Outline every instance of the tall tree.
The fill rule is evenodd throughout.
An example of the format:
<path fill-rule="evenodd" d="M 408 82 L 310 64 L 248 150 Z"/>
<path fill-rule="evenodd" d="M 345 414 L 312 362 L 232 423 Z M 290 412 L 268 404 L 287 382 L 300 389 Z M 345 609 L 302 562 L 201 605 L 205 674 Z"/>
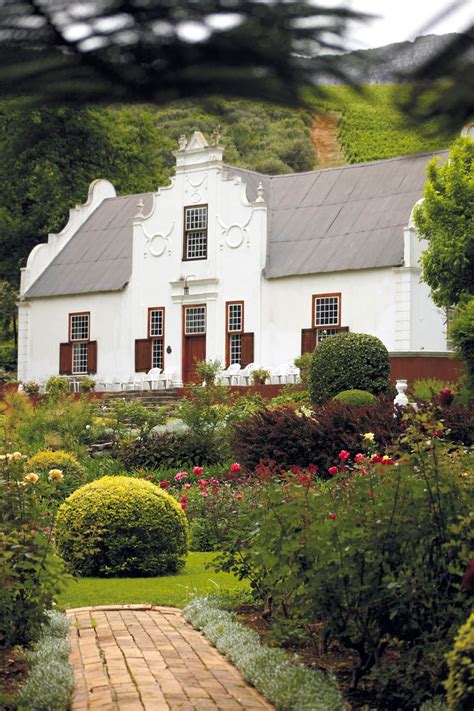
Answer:
<path fill-rule="evenodd" d="M 455 316 L 450 328 L 450 334 L 455 350 L 465 362 L 468 370 L 468 384 L 474 396 L 474 141 L 467 137 L 457 139 L 453 145 L 448 162 L 441 166 L 434 160 L 428 166 L 428 181 L 425 186 L 423 203 L 415 209 L 415 223 L 420 236 L 428 241 L 428 246 L 422 255 L 422 278 L 429 285 L 434 302 L 441 307 L 456 307 Z"/>
<path fill-rule="evenodd" d="M 428 241 L 428 245 L 421 258 L 423 272 L 421 276 L 431 289 L 433 299 L 438 306 L 451 307 L 470 295 L 474 295 L 474 141 L 467 137 L 457 139 L 454 143 L 448 161 L 441 166 L 436 158 L 429 163 L 427 170 L 428 179 L 424 191 L 424 200 L 415 210 L 415 222 L 419 235 Z"/>

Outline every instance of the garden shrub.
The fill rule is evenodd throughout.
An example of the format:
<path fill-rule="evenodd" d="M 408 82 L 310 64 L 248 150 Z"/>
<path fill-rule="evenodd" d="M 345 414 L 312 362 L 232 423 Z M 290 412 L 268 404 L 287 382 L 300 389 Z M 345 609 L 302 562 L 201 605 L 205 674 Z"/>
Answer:
<path fill-rule="evenodd" d="M 29 459 L 29 467 L 32 471 L 44 476 L 47 476 L 50 470 L 57 469 L 62 472 L 64 479 L 62 490 L 68 493 L 84 483 L 85 474 L 85 470 L 73 454 L 61 450 L 55 451 L 46 450 L 38 452 Z"/>
<path fill-rule="evenodd" d="M 444 424 L 445 429 L 449 431 L 448 436 L 449 440 L 456 443 L 460 443 L 469 446 L 474 445 L 474 400 L 466 405 L 458 405 L 454 404 L 440 408 L 439 415 Z"/>
<path fill-rule="evenodd" d="M 122 443 L 119 453 L 119 457 L 126 469 L 141 467 L 148 469 L 179 468 L 188 466 L 217 464 L 225 459 L 218 442 L 213 438 L 201 439 L 188 431 L 182 432 L 163 431 L 151 434 L 146 440 L 137 439 L 133 441 Z"/>
<path fill-rule="evenodd" d="M 460 584 L 473 547 L 473 456 L 454 450 L 444 442 L 442 424 L 431 412 L 406 411 L 400 451 L 393 449 L 391 458 L 375 455 L 377 440 L 359 438 L 356 458 L 347 451 L 339 452 L 340 465 L 331 472 L 335 477 L 324 483 L 307 471 L 290 472 L 283 476 L 283 487 L 272 482 L 257 489 L 255 503 L 243 496 L 241 512 L 235 515 L 234 540 L 223 539 L 223 556 L 216 562 L 220 569 L 234 571 L 251 581 L 255 595 L 269 606 L 273 618 L 300 622 L 306 630 L 312 624 L 320 625 L 321 638 L 356 652 L 359 660 L 354 675 L 355 681 L 370 673 L 379 695 L 377 709 L 418 708 L 424 701 L 442 692 L 441 681 L 446 678 L 445 657 L 457 629 L 469 609 L 469 601 Z"/>
<path fill-rule="evenodd" d="M 0 456 L 0 647 L 8 648 L 15 645 L 27 645 L 37 639 L 47 610 L 51 608 L 57 594 L 61 591 L 65 578 L 64 562 L 55 554 L 53 529 L 57 507 L 57 492 L 62 486 L 61 477 L 53 479 L 30 471 L 27 459 L 17 452 Z"/>
<path fill-rule="evenodd" d="M 351 389 L 353 390 L 346 390 L 339 393 L 332 399 L 334 400 L 346 404 L 358 406 L 367 405 L 374 403 L 376 399 L 373 394 L 365 390 Z"/>
<path fill-rule="evenodd" d="M 232 445 L 235 457 L 249 470 L 254 470 L 261 460 L 274 460 L 280 468 L 288 468 L 294 465 L 305 467 L 312 463 L 318 466 L 323 473 L 334 464 L 338 452 L 342 449 L 354 452 L 359 446 L 361 434 L 368 431 L 373 432 L 381 446 L 385 447 L 392 443 L 400 431 L 400 418 L 394 416 L 393 404 L 390 398 L 379 397 L 374 404 L 365 406 L 348 405 L 335 401 L 331 401 L 316 407 L 312 415 L 295 412 L 294 408 L 284 407 L 273 410 L 262 410 L 246 420 L 234 424 L 233 429 Z"/>
<path fill-rule="evenodd" d="M 51 376 L 47 381 L 45 387 L 45 392 L 49 397 L 54 398 L 62 396 L 70 393 L 70 383 L 67 377 L 59 376 Z"/>
<path fill-rule="evenodd" d="M 342 391 L 356 389 L 365 390 L 375 394 L 389 392 L 389 382 L 390 364 L 388 351 L 383 344 L 377 337 L 366 334 L 356 333 L 339 333 L 325 339 L 314 351 L 312 361 L 310 375 L 310 392 L 314 402 L 323 403 L 330 399 Z"/>
<path fill-rule="evenodd" d="M 452 383 L 435 378 L 422 378 L 414 381 L 412 385 L 410 385 L 410 391 L 413 397 L 416 402 L 432 402 L 438 399 L 440 392 L 444 389 L 448 388 L 454 391 L 455 387 Z"/>
<path fill-rule="evenodd" d="M 150 482 L 125 476 L 106 476 L 82 487 L 69 496 L 58 511 L 57 524 L 58 550 L 76 573 L 86 576 L 120 577 L 133 576 L 154 576 L 176 571 L 183 565 L 188 543 L 188 528 L 185 514 L 172 496 Z"/>
<path fill-rule="evenodd" d="M 30 666 L 28 677 L 25 683 L 20 689 L 18 701 L 18 711 L 68 711 L 74 686 L 74 676 L 72 668 L 69 662 L 70 646 L 68 635 L 69 621 L 65 615 L 57 611 L 49 611 L 46 617 L 46 621 L 41 630 L 41 636 L 33 651 L 28 654 Z"/>
<path fill-rule="evenodd" d="M 4 370 L 10 373 L 16 371 L 17 367 L 17 348 L 14 342 L 7 342 L 5 343 L 0 343 L 0 369 Z"/>
<path fill-rule="evenodd" d="M 449 674 L 446 686 L 449 711 L 471 711 L 473 706 L 474 696 L 474 611 L 465 623 L 460 629 L 455 640 L 454 647 L 447 656 L 449 670 Z"/>

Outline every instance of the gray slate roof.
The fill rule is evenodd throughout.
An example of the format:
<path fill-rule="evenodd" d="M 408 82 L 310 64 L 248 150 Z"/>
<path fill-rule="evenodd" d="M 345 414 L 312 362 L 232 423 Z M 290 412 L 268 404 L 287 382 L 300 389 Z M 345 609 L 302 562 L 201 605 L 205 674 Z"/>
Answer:
<path fill-rule="evenodd" d="M 254 201 L 259 181 L 263 185 L 268 206 L 268 240 L 265 276 L 269 278 L 399 265 L 403 264 L 403 228 L 408 222 L 413 206 L 422 195 L 426 176 L 426 165 L 435 154 L 446 159 L 448 150 L 437 153 L 418 155 L 290 175 L 266 176 L 253 171 L 226 166 L 228 176 L 240 176 L 246 184 L 248 200 Z M 144 198 L 146 212 L 151 206 L 152 193 L 106 199 L 86 221 L 25 294 L 25 298 L 121 290 L 130 279 L 132 268 L 132 219 L 136 212 L 138 200 Z"/>
<path fill-rule="evenodd" d="M 445 160 L 449 151 L 437 152 L 296 174 L 266 177 L 242 169 L 228 168 L 233 175 L 241 176 L 248 185 L 247 196 L 252 201 L 255 197 L 255 191 L 261 179 L 269 206 L 267 256 L 265 274 L 267 278 L 399 265 L 403 264 L 403 227 L 407 225 L 413 206 L 422 197 L 427 164 L 436 154 Z"/>
<path fill-rule="evenodd" d="M 137 212 L 137 202 L 143 198 L 145 214 L 151 207 L 152 193 L 105 199 L 89 217 L 50 264 L 25 293 L 25 298 L 76 294 L 94 292 L 105 292 L 123 289 L 129 280 L 132 268 L 132 219 Z"/>

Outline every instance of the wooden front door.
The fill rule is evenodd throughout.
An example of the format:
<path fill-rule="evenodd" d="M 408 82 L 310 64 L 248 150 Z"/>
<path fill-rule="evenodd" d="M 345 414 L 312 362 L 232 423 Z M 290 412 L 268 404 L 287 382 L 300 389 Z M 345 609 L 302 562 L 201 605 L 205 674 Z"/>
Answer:
<path fill-rule="evenodd" d="M 198 361 L 204 361 L 206 358 L 206 305 L 183 306 L 183 369 L 182 378 L 184 383 L 195 382 L 197 378 L 195 366 Z"/>

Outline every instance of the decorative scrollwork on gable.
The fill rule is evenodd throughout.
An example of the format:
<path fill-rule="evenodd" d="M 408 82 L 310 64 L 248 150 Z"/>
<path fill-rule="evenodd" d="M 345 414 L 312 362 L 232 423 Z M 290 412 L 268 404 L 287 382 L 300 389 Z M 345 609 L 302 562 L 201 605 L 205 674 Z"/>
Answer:
<path fill-rule="evenodd" d="M 142 226 L 144 233 L 148 250 L 151 255 L 155 257 L 159 257 L 163 255 L 167 248 L 170 247 L 170 237 L 175 225 L 175 221 L 173 221 L 169 229 L 166 233 L 160 232 L 150 235 L 146 231 Z"/>
<path fill-rule="evenodd" d="M 249 245 L 248 228 L 253 215 L 253 212 L 245 224 L 232 223 L 226 226 L 218 215 L 217 218 L 221 230 L 221 234 L 227 246 L 232 249 L 237 249 L 242 245 L 245 239 L 247 240 L 247 246 Z M 223 247 L 223 243 L 221 243 L 221 248 Z"/>

